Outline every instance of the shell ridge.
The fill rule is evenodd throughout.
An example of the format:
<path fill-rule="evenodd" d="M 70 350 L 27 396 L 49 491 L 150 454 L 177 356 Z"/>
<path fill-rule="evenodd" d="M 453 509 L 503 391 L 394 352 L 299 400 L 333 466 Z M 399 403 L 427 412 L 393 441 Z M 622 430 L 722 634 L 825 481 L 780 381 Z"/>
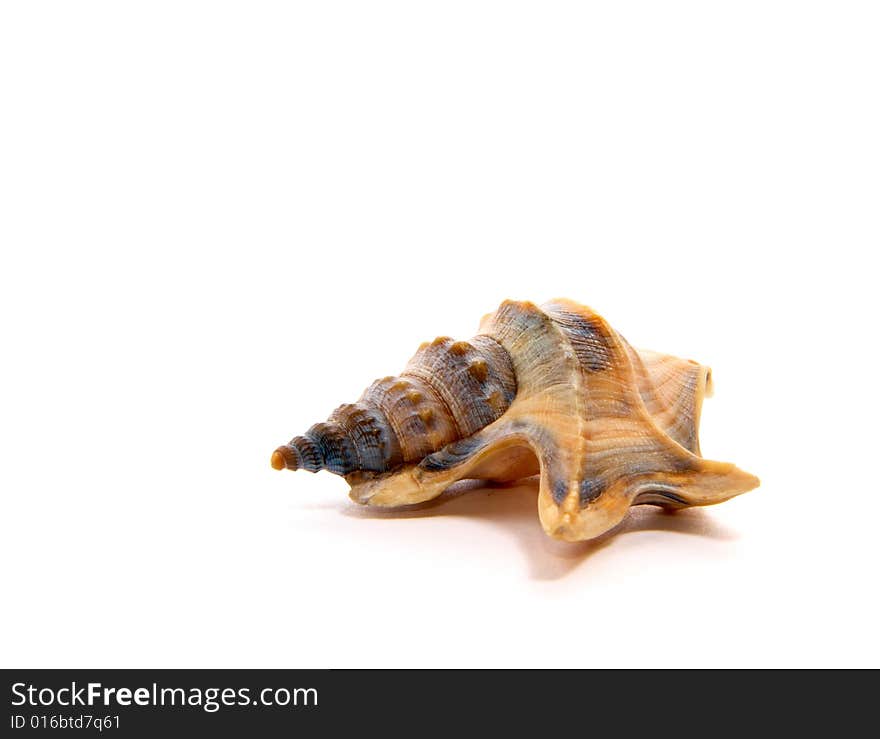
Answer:
<path fill-rule="evenodd" d="M 456 435 L 456 439 L 463 438 L 463 433 L 453 412 L 443 393 L 438 389 L 429 372 L 425 372 L 421 367 L 414 366 L 408 368 L 402 373 L 404 376 L 413 377 L 419 379 L 443 410 L 448 418 L 452 422 Z"/>

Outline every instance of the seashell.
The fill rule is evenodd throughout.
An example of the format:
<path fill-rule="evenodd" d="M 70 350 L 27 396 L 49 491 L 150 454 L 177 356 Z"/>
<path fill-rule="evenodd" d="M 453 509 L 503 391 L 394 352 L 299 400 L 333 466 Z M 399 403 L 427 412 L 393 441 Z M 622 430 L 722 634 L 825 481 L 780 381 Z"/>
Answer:
<path fill-rule="evenodd" d="M 443 337 L 422 345 L 400 375 L 375 381 L 355 404 L 341 406 L 327 419 L 273 452 L 271 463 L 275 469 L 327 470 L 345 476 L 351 487 L 351 497 L 358 503 L 389 507 L 419 503 L 435 498 L 462 478 L 507 482 L 539 474 L 538 514 L 545 531 L 552 537 L 573 541 L 594 538 L 619 524 L 631 505 L 654 504 L 673 509 L 718 503 L 758 486 L 758 479 L 730 464 L 701 458 L 697 432 L 703 398 L 711 394 L 711 371 L 698 363 L 654 352 L 634 350 L 599 314 L 570 300 L 558 299 L 539 307 L 529 302 L 507 301 L 481 321 L 478 335 L 466 342 Z"/>

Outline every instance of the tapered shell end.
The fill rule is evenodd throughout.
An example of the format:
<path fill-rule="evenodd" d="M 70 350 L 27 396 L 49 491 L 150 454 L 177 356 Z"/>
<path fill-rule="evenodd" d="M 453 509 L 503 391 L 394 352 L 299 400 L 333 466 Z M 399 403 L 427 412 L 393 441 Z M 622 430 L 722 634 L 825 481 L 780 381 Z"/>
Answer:
<path fill-rule="evenodd" d="M 282 470 L 287 467 L 286 460 L 280 448 L 272 453 L 270 461 L 271 466 L 276 470 Z"/>

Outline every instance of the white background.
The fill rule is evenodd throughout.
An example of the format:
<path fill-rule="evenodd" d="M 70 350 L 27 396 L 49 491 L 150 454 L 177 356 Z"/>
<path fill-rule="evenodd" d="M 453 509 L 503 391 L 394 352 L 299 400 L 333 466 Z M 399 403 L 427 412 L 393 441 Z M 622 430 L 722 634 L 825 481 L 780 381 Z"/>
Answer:
<path fill-rule="evenodd" d="M 0 657 L 5 667 L 645 666 L 878 666 L 876 249 L 880 243 L 880 10 L 871 2 L 459 3 L 7 2 L 0 12 L 0 219 L 2 574 Z M 420 342 L 440 334 L 469 338 L 481 316 L 507 297 L 537 301 L 567 296 L 597 308 L 635 345 L 692 357 L 713 367 L 717 394 L 704 408 L 703 452 L 761 476 L 761 488 L 720 506 L 668 515 L 642 507 L 612 537 L 573 546 L 550 541 L 538 525 L 533 487 L 480 491 L 404 516 L 375 513 L 350 503 L 341 477 L 272 471 L 269 453 L 383 375 L 399 372 Z"/>

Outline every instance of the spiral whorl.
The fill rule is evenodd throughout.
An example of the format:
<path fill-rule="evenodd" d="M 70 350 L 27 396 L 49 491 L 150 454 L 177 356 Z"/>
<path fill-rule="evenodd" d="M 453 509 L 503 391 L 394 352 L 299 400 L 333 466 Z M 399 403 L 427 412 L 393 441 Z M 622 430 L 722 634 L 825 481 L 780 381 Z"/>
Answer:
<path fill-rule="evenodd" d="M 342 405 L 324 422 L 313 425 L 305 434 L 296 437 L 273 453 L 271 463 L 275 469 L 303 469 L 313 472 L 325 469 L 335 474 L 346 475 L 356 471 L 385 472 L 406 463 L 415 462 L 457 440 L 469 436 L 498 418 L 508 408 L 516 393 L 514 370 L 508 352 L 489 336 L 480 335 L 467 342 L 440 337 L 421 346 L 400 376 L 383 378 L 374 382 L 355 404 Z"/>

